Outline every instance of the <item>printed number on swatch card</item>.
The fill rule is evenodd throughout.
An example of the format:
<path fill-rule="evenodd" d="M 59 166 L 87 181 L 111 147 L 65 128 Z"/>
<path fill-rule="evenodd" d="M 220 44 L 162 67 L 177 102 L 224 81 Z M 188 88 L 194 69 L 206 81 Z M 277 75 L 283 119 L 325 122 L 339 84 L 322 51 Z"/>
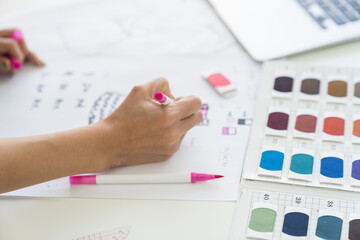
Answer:
<path fill-rule="evenodd" d="M 264 195 L 264 199 L 265 201 L 269 201 L 270 199 L 270 195 L 266 193 Z"/>
<path fill-rule="evenodd" d="M 293 201 L 294 201 L 294 205 L 298 208 L 304 208 L 305 206 L 305 200 L 304 196 L 294 196 Z"/>

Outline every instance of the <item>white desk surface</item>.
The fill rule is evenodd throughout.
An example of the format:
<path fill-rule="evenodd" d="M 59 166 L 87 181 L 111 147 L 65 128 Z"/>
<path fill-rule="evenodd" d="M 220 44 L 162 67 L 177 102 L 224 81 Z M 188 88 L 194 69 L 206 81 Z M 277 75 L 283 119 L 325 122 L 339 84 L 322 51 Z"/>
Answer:
<path fill-rule="evenodd" d="M 56 199 L 50 198 L 39 199 L 31 198 L 13 198 L 8 197 L 0 199 L 0 239 L 67 239 L 122 226 L 131 225 L 131 231 L 127 239 L 224 239 L 228 239 L 230 231 L 235 202 L 195 201 L 166 201 L 144 200 L 96 199 L 68 199 L 60 198 Z M 293 61 L 309 62 L 339 66 L 360 67 L 360 41 L 337 46 L 289 57 L 288 60 Z M 0 0 L 0 15 L 20 10 L 25 11 L 34 7 L 63 3 L 63 0 L 14 0 L 10 1 Z M 238 44 L 233 44 L 218 54 L 224 54 L 243 51 L 242 47 Z"/>
<path fill-rule="evenodd" d="M 131 229 L 128 239 L 220 239 L 226 239 L 230 229 L 234 207 L 234 202 L 174 201 L 132 200 L 100 199 L 24 199 L 9 198 L 0 200 L 0 239 L 68 239 L 123 226 L 129 225 Z"/>

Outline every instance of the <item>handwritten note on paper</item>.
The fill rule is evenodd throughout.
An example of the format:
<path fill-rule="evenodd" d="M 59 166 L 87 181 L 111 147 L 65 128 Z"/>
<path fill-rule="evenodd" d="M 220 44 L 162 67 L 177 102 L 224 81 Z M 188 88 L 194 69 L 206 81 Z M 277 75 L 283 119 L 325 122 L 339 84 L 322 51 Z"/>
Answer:
<path fill-rule="evenodd" d="M 103 119 L 109 115 L 119 106 L 125 96 L 118 92 L 114 92 L 108 91 L 98 97 L 95 101 L 90 111 L 88 124 L 92 124 L 98 121 Z"/>
<path fill-rule="evenodd" d="M 121 227 L 108 230 L 83 236 L 72 239 L 73 240 L 122 240 L 126 239 L 129 234 L 131 228 L 129 227 L 131 226 L 124 226 L 126 227 Z"/>
<path fill-rule="evenodd" d="M 103 119 L 116 109 L 121 103 L 126 95 L 114 89 L 110 89 L 100 82 L 106 82 L 106 72 L 102 71 L 84 70 L 55 69 L 50 68 L 39 71 L 39 70 L 32 71 L 28 70 L 19 73 L 11 79 L 4 81 L 0 86 L 0 108 L 8 116 L 2 120 L 0 128 L 0 137 L 16 137 L 54 132 L 91 124 Z"/>

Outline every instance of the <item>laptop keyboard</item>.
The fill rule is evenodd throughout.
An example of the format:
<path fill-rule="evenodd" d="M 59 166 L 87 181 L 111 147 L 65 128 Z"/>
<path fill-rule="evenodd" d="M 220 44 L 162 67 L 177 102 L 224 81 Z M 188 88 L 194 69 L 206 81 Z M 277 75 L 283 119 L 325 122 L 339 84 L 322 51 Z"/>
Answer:
<path fill-rule="evenodd" d="M 307 12 L 319 25 L 321 28 L 326 29 L 330 28 L 335 25 L 341 26 L 349 23 L 359 21 L 360 19 L 360 0 L 296 0 Z"/>

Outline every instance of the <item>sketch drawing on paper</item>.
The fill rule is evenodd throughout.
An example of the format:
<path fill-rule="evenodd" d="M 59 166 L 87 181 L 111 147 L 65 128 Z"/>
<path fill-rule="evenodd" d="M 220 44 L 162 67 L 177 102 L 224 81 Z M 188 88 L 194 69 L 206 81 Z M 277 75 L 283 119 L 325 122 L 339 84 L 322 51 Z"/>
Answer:
<path fill-rule="evenodd" d="M 249 126 L 252 125 L 253 119 L 251 118 L 239 118 L 238 121 L 238 125 L 245 125 Z"/>
<path fill-rule="evenodd" d="M 208 103 L 207 105 L 206 103 L 202 105 L 201 110 L 203 118 L 202 122 L 197 125 L 201 126 L 208 126 L 209 124 L 209 120 L 207 116 L 207 115 L 209 108 Z"/>
<path fill-rule="evenodd" d="M 235 135 L 237 134 L 237 130 L 236 127 L 223 127 L 222 130 L 222 135 Z"/>
<path fill-rule="evenodd" d="M 122 240 L 126 239 L 129 234 L 131 228 L 129 227 L 131 226 L 124 226 L 126 227 L 121 227 L 105 231 L 91 234 L 72 239 L 75 240 L 81 240 L 85 239 L 90 240 Z"/>

